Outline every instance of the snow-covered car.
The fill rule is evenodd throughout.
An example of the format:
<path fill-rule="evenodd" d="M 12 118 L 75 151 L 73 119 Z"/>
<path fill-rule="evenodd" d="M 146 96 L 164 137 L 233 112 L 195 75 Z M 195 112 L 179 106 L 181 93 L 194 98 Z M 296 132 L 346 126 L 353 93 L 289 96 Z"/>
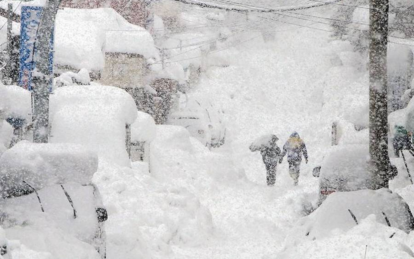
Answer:
<path fill-rule="evenodd" d="M 319 205 L 323 202 L 329 194 L 336 192 L 346 192 L 367 189 L 371 189 L 373 180 L 369 168 L 369 147 L 365 144 L 357 144 L 353 145 L 334 146 L 330 148 L 328 154 L 324 159 L 321 166 L 314 169 L 313 176 L 319 177 Z M 396 174 L 396 168 L 391 165 L 391 172 L 395 175 L 389 175 L 394 178 Z"/>
<path fill-rule="evenodd" d="M 28 233 L 35 229 L 36 235 L 52 228 L 54 232 L 61 232 L 70 237 L 89 244 L 91 248 L 86 248 L 88 254 L 93 254 L 89 258 L 106 258 L 106 248 L 104 223 L 107 219 L 107 212 L 104 206 L 98 189 L 91 181 L 93 174 L 97 171 L 98 161 L 97 155 L 77 145 L 71 144 L 35 144 L 23 141 L 4 153 L 0 159 L 0 223 L 7 233 L 8 238 L 19 240 L 25 245 L 34 249 L 38 247 L 44 247 L 48 241 L 28 237 Z M 75 251 L 72 258 L 77 256 Z"/>
<path fill-rule="evenodd" d="M 222 119 L 222 111 L 214 106 L 209 101 L 203 102 L 200 100 L 192 99 L 187 101 L 185 105 L 177 111 L 171 113 L 167 121 L 167 124 L 185 127 L 190 133 L 194 137 L 200 141 L 200 142 L 209 147 L 219 147 L 224 144 L 226 137 L 226 129 Z"/>
<path fill-rule="evenodd" d="M 394 193 L 387 189 L 382 189 L 378 190 L 363 190 L 347 192 L 340 192 L 330 195 L 320 207 L 309 216 L 308 221 L 304 226 L 302 234 L 312 239 L 322 238 L 328 236 L 334 230 L 338 229 L 346 231 L 358 224 L 369 215 L 374 214 L 378 222 L 384 225 L 391 227 L 396 228 L 408 233 L 414 229 L 414 218 L 408 204 L 398 194 Z"/>
<path fill-rule="evenodd" d="M 414 226 L 414 218 L 406 202 L 398 195 L 386 189 L 378 190 L 364 190 L 349 192 L 338 192 L 330 195 L 322 205 L 311 214 L 299 220 L 287 235 L 284 249 L 275 257 L 280 259 L 319 258 L 344 258 L 344 254 L 348 258 L 363 258 L 364 250 L 368 248 L 368 254 L 373 258 L 413 258 L 414 254 L 406 240 L 409 240 Z"/>

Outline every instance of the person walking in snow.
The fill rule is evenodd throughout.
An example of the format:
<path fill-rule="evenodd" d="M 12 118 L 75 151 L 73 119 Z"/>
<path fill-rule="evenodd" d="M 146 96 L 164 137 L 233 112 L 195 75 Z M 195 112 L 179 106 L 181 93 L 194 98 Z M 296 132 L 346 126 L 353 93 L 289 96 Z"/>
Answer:
<path fill-rule="evenodd" d="M 279 147 L 277 146 L 276 142 L 278 139 L 276 135 L 273 134 L 271 135 L 260 138 L 253 143 L 250 147 L 250 151 L 260 151 L 264 163 L 266 168 L 267 174 L 266 180 L 268 186 L 274 186 L 276 179 L 276 174 L 277 164 L 281 151 Z"/>
<path fill-rule="evenodd" d="M 404 150 L 408 150 L 413 151 L 413 146 L 411 140 L 411 133 L 406 130 L 404 126 L 395 125 L 394 130 L 393 145 L 396 157 L 399 157 L 400 152 Z"/>
<path fill-rule="evenodd" d="M 294 181 L 294 186 L 298 185 L 298 181 L 300 173 L 300 166 L 302 159 L 302 154 L 305 159 L 306 163 L 308 163 L 308 155 L 305 143 L 304 143 L 297 132 L 293 132 L 283 147 L 283 150 L 280 156 L 279 163 L 282 163 L 284 157 L 287 153 L 287 158 L 289 166 L 289 173 L 291 177 Z"/>
<path fill-rule="evenodd" d="M 262 148 L 260 152 L 262 156 L 267 172 L 267 185 L 270 186 L 274 185 L 276 180 L 276 176 L 277 162 L 279 156 L 281 152 L 280 148 L 278 147 L 276 143 L 275 143 L 271 145 L 272 146 Z"/>

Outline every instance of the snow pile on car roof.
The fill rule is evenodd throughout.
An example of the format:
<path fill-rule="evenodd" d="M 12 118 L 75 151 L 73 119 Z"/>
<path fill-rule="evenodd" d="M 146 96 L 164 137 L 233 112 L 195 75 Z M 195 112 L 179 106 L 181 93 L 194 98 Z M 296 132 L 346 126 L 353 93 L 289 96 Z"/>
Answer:
<path fill-rule="evenodd" d="M 79 145 L 69 144 L 34 144 L 26 141 L 22 141 L 10 149 L 4 152 L 0 159 L 0 187 L 2 197 L 15 196 L 20 196 L 22 191 L 33 191 L 32 189 L 39 190 L 47 186 L 69 182 L 75 182 L 81 184 L 87 184 L 91 183 L 92 177 L 97 170 L 98 164 L 98 160 L 96 155 Z"/>
<path fill-rule="evenodd" d="M 408 233 L 414 228 L 414 219 L 404 201 L 400 196 L 385 189 L 376 191 L 370 190 L 365 190 L 350 192 L 340 192 L 331 194 L 315 212 L 309 232 L 309 238 L 320 238 L 328 236 L 335 229 L 349 230 L 356 224 L 349 210 L 350 210 L 358 222 L 371 214 L 377 215 L 377 221 L 382 224 L 387 225 L 387 218 L 391 226 L 402 230 Z"/>
<path fill-rule="evenodd" d="M 92 150 L 98 153 L 99 157 L 120 165 L 126 166 L 130 166 L 129 158 L 126 150 L 126 125 L 134 122 L 137 116 L 137 111 L 135 103 L 132 97 L 128 93 L 121 89 L 115 87 L 93 84 L 84 86 L 70 86 L 57 89 L 51 99 L 51 142 L 60 143 L 75 143 L 83 145 Z"/>
<path fill-rule="evenodd" d="M 369 152 L 368 145 L 360 144 L 362 145 L 353 145 L 335 146 L 331 148 L 327 156 L 324 160 L 322 165 L 320 177 L 320 182 L 328 185 L 332 188 L 339 189 L 346 188 L 347 191 L 358 190 L 369 185 L 371 178 L 369 171 Z"/>
<path fill-rule="evenodd" d="M 404 243 L 414 236 L 412 233 L 408 235 L 402 231 L 394 228 L 390 228 L 378 223 L 376 215 L 370 215 L 365 219 L 361 220 L 360 224 L 347 231 L 337 230 L 332 237 L 313 240 L 311 239 L 303 240 L 290 244 L 274 258 L 281 259 L 303 259 L 340 258 L 344 259 L 365 258 L 386 259 L 393 258 L 406 259 L 413 258 L 414 255 L 410 248 Z"/>

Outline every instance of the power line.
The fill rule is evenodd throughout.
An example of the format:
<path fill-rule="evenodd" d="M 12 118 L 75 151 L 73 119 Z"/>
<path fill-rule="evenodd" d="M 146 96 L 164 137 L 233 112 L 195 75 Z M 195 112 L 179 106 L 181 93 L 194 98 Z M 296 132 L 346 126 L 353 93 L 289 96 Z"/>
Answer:
<path fill-rule="evenodd" d="M 289 24 L 301 27 L 303 27 L 315 30 L 327 32 L 333 33 L 335 31 L 318 28 L 313 27 L 300 24 L 293 23 L 279 20 L 272 19 L 267 17 L 259 17 L 263 19 Z M 397 42 L 389 40 L 387 41 L 394 44 L 402 45 L 413 46 L 414 46 L 413 44 Z M 392 36 L 388 36 L 391 38 L 408 40 L 410 39 L 400 37 Z M 349 28 L 344 26 L 340 26 L 342 27 L 357 31 L 362 31 L 355 28 Z"/>
<path fill-rule="evenodd" d="M 261 8 L 255 9 L 243 9 L 231 7 L 218 6 L 213 4 L 202 2 L 198 2 L 187 0 L 171 0 L 174 1 L 179 2 L 184 4 L 193 5 L 199 6 L 205 8 L 210 8 L 223 10 L 228 11 L 242 12 L 244 13 L 249 12 L 270 13 L 278 12 L 293 11 L 310 9 L 318 7 L 321 7 L 333 3 L 341 1 L 342 0 L 334 0 L 331 2 L 326 2 L 317 4 L 300 6 L 275 9 L 265 9 Z"/>

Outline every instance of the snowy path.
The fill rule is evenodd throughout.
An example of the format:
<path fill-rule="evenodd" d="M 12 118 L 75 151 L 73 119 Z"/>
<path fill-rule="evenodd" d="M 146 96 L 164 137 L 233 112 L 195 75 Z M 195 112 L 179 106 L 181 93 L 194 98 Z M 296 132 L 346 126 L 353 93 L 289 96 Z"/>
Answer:
<path fill-rule="evenodd" d="M 245 170 L 247 180 L 217 187 L 216 191 L 202 197 L 202 203 L 209 208 L 212 214 L 216 230 L 214 238 L 205 245 L 193 248 L 174 247 L 175 258 L 267 258 L 280 250 L 287 231 L 302 214 L 301 199 L 312 199 L 317 191 L 317 181 L 311 177 L 310 169 L 319 162 L 320 151 L 323 146 L 329 145 L 330 122 L 321 125 L 318 111 L 320 107 L 311 99 L 316 86 L 312 83 L 325 73 L 329 66 L 329 60 L 323 60 L 329 54 L 325 47 L 328 34 L 302 30 L 294 32 L 287 32 L 279 36 L 277 41 L 259 49 L 247 48 L 242 51 L 236 64 L 226 68 L 219 68 L 209 71 L 207 77 L 196 90 L 197 94 L 207 95 L 223 108 L 226 113 L 227 126 L 231 133 L 233 146 L 218 153 L 229 161 L 226 166 L 233 166 L 237 162 L 239 167 Z M 250 152 L 247 147 L 257 136 L 271 132 L 280 136 L 279 147 L 293 130 L 298 130 L 307 143 L 311 161 L 310 165 L 303 165 L 300 186 L 294 188 L 288 175 L 286 162 L 279 166 L 277 184 L 272 188 L 265 186 L 265 170 L 259 154 Z"/>

